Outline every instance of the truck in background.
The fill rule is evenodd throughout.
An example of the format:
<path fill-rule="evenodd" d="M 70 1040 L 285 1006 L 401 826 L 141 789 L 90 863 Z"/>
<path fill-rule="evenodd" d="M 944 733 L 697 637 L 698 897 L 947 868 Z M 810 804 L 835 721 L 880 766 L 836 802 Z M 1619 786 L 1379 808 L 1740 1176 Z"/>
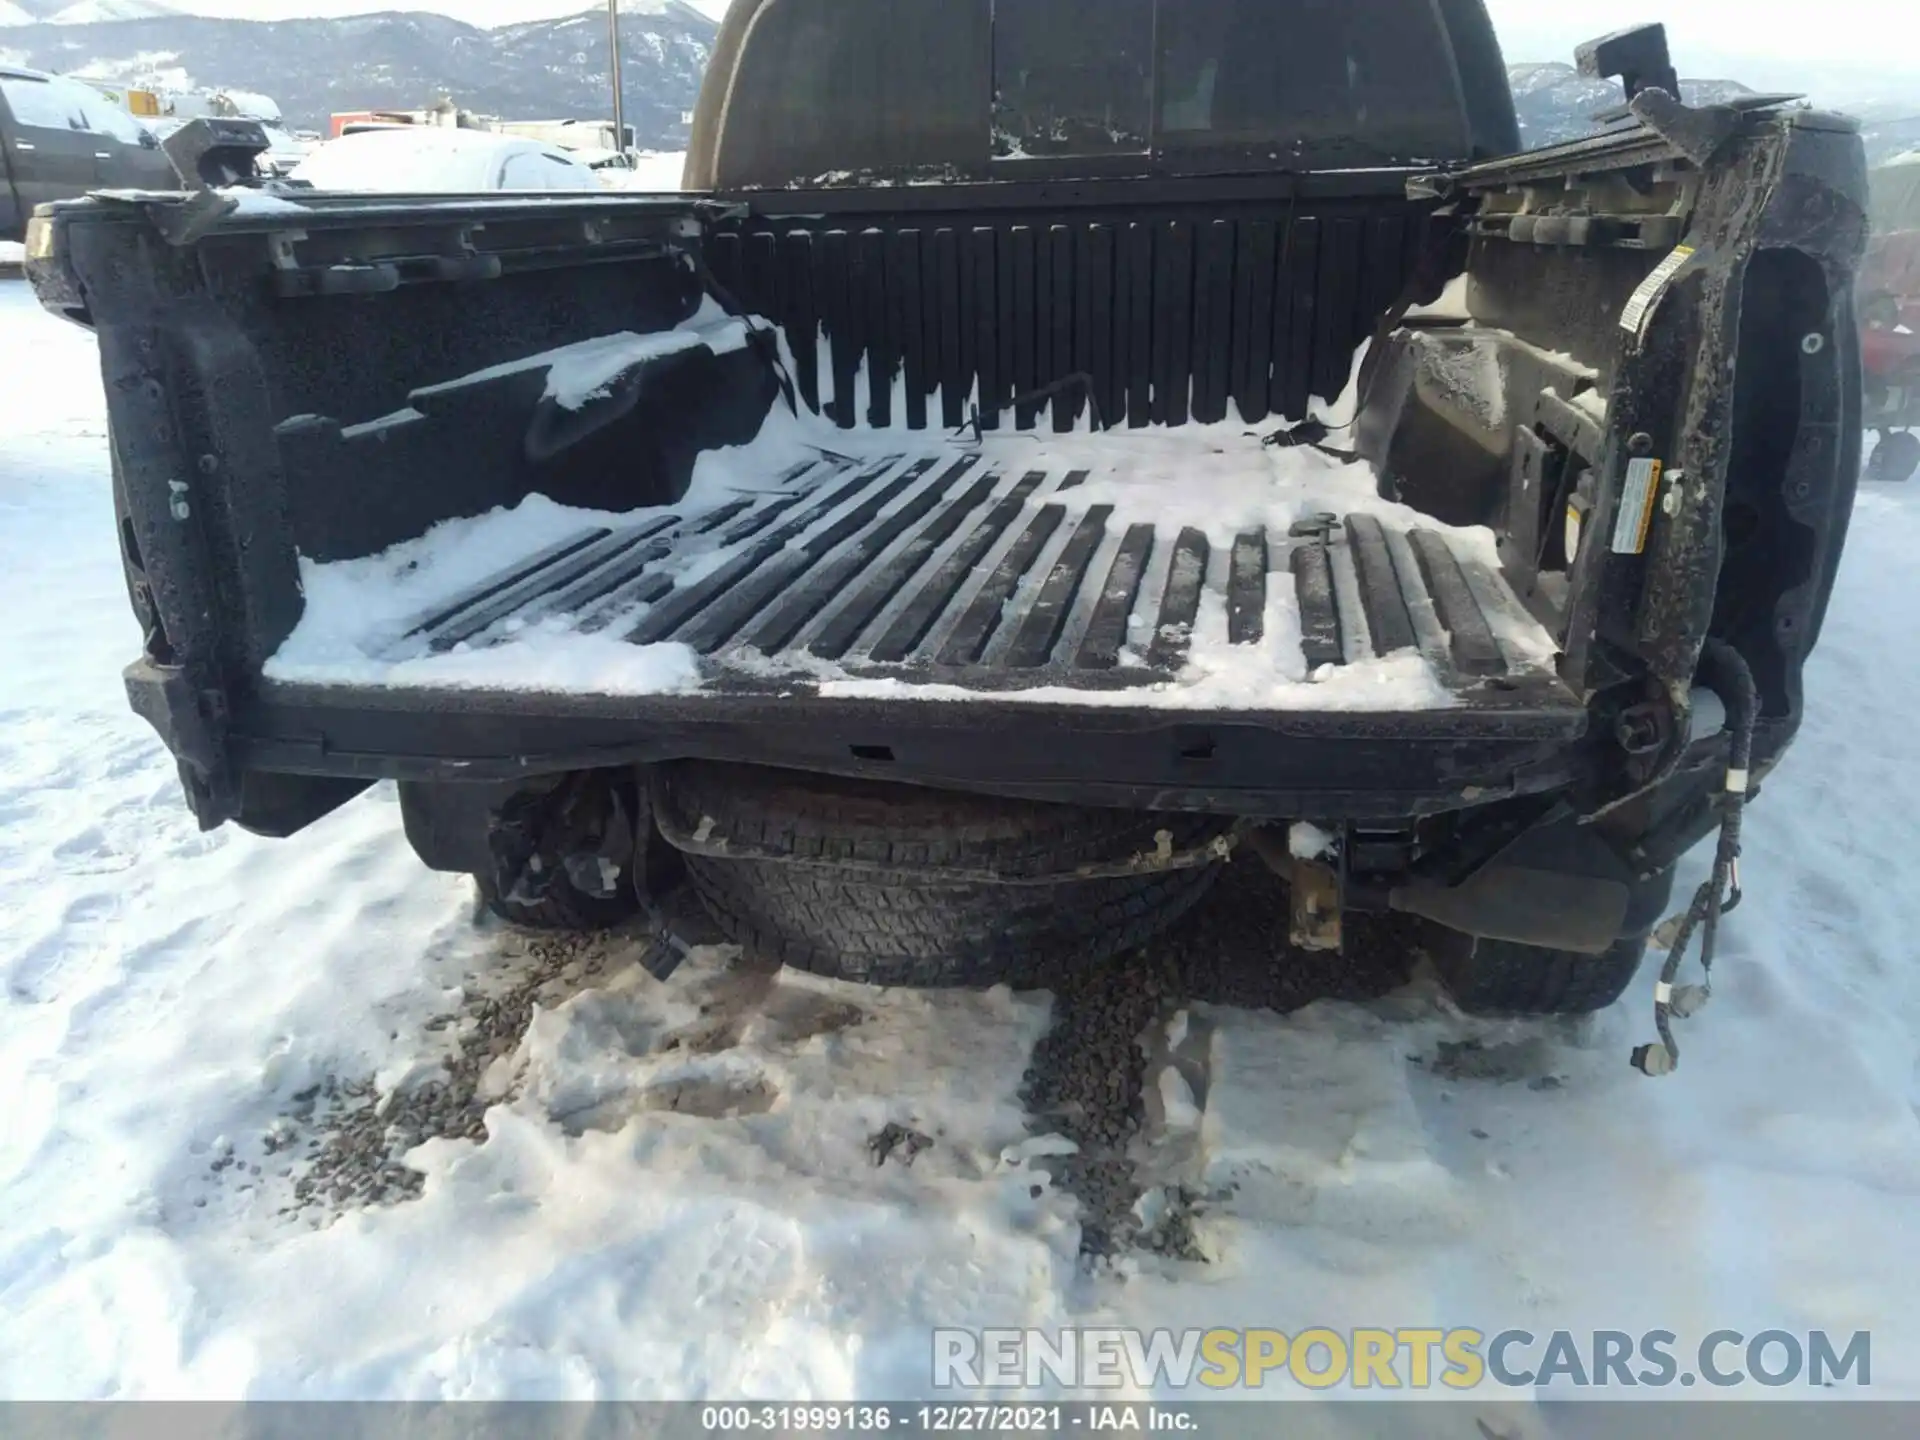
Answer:
<path fill-rule="evenodd" d="M 95 189 L 174 189 L 178 181 L 155 136 L 105 90 L 88 82 L 21 67 L 0 66 L 0 241 L 22 241 L 28 218 L 37 206 L 84 195 Z"/>

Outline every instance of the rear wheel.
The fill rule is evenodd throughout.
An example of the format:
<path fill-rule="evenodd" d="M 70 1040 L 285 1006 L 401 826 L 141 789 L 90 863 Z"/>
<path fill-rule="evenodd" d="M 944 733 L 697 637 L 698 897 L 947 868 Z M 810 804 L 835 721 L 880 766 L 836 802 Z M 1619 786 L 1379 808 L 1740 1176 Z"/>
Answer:
<path fill-rule="evenodd" d="M 1920 467 L 1920 436 L 1910 432 L 1893 432 L 1883 436 L 1866 465 L 1865 478 L 1870 481 L 1885 483 L 1903 483 L 1911 479 Z"/>
<path fill-rule="evenodd" d="M 1585 1015 L 1607 1008 L 1621 997 L 1640 968 L 1649 942 L 1644 937 L 1620 940 L 1601 955 L 1547 949 L 1497 940 L 1450 936 L 1449 942 L 1434 947 L 1433 958 L 1443 984 L 1462 1010 L 1473 1015 Z"/>
<path fill-rule="evenodd" d="M 601 930 L 629 921 L 643 909 L 641 885 L 647 882 L 650 823 L 637 787 L 624 775 L 589 770 L 517 792 L 488 816 L 486 842 L 493 864 L 475 876 L 483 900 L 495 914 L 515 925 L 538 930 Z"/>
<path fill-rule="evenodd" d="M 662 832 L 688 846 L 687 871 L 705 907 L 731 939 L 770 959 L 824 976 L 886 986 L 956 987 L 1047 982 L 1060 965 L 1088 964 L 1153 939 L 1196 904 L 1219 873 L 1218 862 L 1177 869 L 1151 869 L 1151 857 L 1198 850 L 1225 828 L 1207 819 L 1047 805 L 744 767 L 685 765 L 668 775 Z M 1088 866 L 1110 867 L 1146 856 L 1140 873 L 1087 879 L 1050 879 Z M 1026 883 L 996 883 L 983 873 Z"/>
<path fill-rule="evenodd" d="M 597 931 L 616 926 L 634 917 L 641 907 L 630 883 L 615 883 L 608 893 L 598 894 L 568 874 L 553 880 L 537 898 L 510 898 L 502 894 L 494 877 L 482 874 L 474 877 L 484 903 L 494 915 L 524 929 L 544 931 Z M 602 884 L 589 878 L 589 884 Z"/>

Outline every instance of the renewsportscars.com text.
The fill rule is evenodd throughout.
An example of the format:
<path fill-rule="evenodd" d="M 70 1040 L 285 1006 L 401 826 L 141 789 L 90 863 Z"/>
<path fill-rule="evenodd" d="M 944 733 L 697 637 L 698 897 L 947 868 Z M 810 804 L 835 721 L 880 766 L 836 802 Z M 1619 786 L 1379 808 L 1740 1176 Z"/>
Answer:
<path fill-rule="evenodd" d="M 1117 1329 L 934 1331 L 932 1383 L 939 1389 L 1037 1391 L 1045 1388 L 1221 1391 L 1293 1386 L 1315 1389 L 1467 1391 L 1489 1386 L 1534 1389 L 1741 1387 L 1868 1388 L 1871 1384 L 1871 1334 L 1718 1329 L 1690 1342 L 1673 1332 L 1481 1330 L 1466 1328 L 1312 1328 L 1290 1333 L 1272 1329 L 1142 1330 Z"/>

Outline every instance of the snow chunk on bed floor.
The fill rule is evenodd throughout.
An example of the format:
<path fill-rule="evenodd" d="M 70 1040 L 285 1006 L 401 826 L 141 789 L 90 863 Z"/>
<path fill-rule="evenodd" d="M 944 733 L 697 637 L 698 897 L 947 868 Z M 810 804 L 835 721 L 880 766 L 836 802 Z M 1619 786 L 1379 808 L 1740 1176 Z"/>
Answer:
<path fill-rule="evenodd" d="M 420 538 L 366 559 L 320 564 L 301 559 L 306 608 L 297 629 L 266 667 L 267 678 L 287 682 L 337 683 L 376 666 L 380 684 L 392 687 L 476 686 L 485 689 L 593 693 L 667 693 L 698 688 L 701 679 L 697 654 L 682 644 L 634 646 L 610 636 L 575 634 L 561 617 L 541 644 L 532 633 L 513 649 L 514 664 L 502 667 L 497 652 L 469 647 L 397 661 L 375 660 L 435 606 L 592 525 L 627 524 L 627 517 L 566 507 L 535 495 L 515 507 L 442 523 Z"/>

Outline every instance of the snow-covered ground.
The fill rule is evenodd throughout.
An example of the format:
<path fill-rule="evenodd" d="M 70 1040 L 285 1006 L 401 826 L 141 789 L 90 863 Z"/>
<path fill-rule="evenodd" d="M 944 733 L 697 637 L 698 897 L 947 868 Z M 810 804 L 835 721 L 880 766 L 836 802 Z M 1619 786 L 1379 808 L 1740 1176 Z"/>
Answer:
<path fill-rule="evenodd" d="M 1920 1084 L 1920 925 L 1910 559 L 1920 546 L 1920 493 L 1864 493 L 1798 748 L 1749 819 L 1745 905 L 1728 921 L 1714 1005 L 1685 1029 L 1683 1069 L 1657 1084 L 1628 1070 L 1626 1051 L 1648 1035 L 1648 985 L 1590 1025 L 1474 1023 L 1452 1015 L 1425 979 L 1373 1005 L 1319 1003 L 1292 1016 L 1214 1006 L 1153 1020 L 1147 1169 L 1215 1196 L 1193 1221 L 1204 1264 L 1141 1255 L 1090 1272 L 1079 1260 L 1076 1204 L 1038 1172 L 1018 1090 L 1050 1011 L 1046 996 L 881 994 L 748 972 L 724 949 L 702 950 L 664 986 L 637 969 L 634 942 L 532 943 L 477 919 L 469 885 L 421 870 L 405 845 L 393 796 L 378 790 L 290 843 L 195 832 L 162 747 L 126 710 L 117 672 L 138 647 L 115 552 L 100 388 L 89 337 L 39 314 L 22 284 L 0 282 L 0 348 L 17 359 L 0 378 L 0 604 L 10 616 L 0 691 L 0 1396 L 913 1397 L 929 1390 L 931 1325 L 1452 1326 L 1532 1329 L 1873 1331 L 1873 1393 L 1920 1392 Z M 875 1163 L 869 1140 L 893 1123 L 932 1139 L 911 1163 Z M 385 1168 L 368 1156 L 421 1133 L 438 1136 Z M 458 1048 L 457 1085 L 433 1067 Z"/>

